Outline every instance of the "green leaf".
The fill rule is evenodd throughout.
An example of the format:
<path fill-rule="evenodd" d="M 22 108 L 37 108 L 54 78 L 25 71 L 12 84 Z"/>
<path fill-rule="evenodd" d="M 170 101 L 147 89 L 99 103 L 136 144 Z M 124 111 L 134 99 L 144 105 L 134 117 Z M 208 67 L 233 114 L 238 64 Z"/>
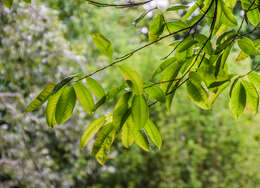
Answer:
<path fill-rule="evenodd" d="M 146 135 L 145 134 L 142 130 L 134 130 L 134 139 L 136 144 L 144 150 L 147 151 L 151 150 L 149 148 L 149 142 Z"/>
<path fill-rule="evenodd" d="M 226 18 L 235 26 L 237 25 L 237 21 L 235 17 L 232 12 L 232 8 L 230 8 L 226 7 L 224 3 L 221 1 L 220 0 L 221 7 L 223 11 Z"/>
<path fill-rule="evenodd" d="M 11 9 L 11 8 L 13 4 L 13 0 L 3 0 L 4 5 L 8 8 Z"/>
<path fill-rule="evenodd" d="M 98 131 L 103 125 L 105 121 L 105 116 L 103 116 L 93 121 L 85 130 L 81 137 L 80 142 L 80 147 L 81 149 L 84 148 L 91 139 Z"/>
<path fill-rule="evenodd" d="M 189 6 L 183 5 L 174 5 L 172 6 L 168 8 L 167 7 L 167 11 L 175 11 L 189 8 Z"/>
<path fill-rule="evenodd" d="M 149 86 L 150 85 L 154 84 L 152 83 L 151 82 L 146 89 L 145 87 L 145 92 L 147 93 L 150 98 L 156 100 L 160 102 L 165 102 L 165 95 L 161 88 L 155 85 L 154 85 L 150 87 Z"/>
<path fill-rule="evenodd" d="M 170 58 L 162 62 L 159 66 L 155 71 L 153 74 L 152 78 L 154 78 L 154 77 L 162 72 L 170 65 L 177 60 L 175 59 L 177 58 L 173 57 L 171 58 Z"/>
<path fill-rule="evenodd" d="M 130 86 L 132 90 L 135 94 L 140 95 L 143 93 L 143 83 L 142 79 L 138 73 L 134 70 L 127 66 L 122 65 L 119 67 L 122 74 L 124 78 L 127 82 L 129 86 Z"/>
<path fill-rule="evenodd" d="M 49 127 L 53 128 L 57 124 L 56 120 L 55 115 L 57 104 L 62 93 L 63 93 L 64 87 L 62 87 L 59 91 L 54 94 L 51 94 L 49 97 L 46 109 L 46 119 L 49 126 Z"/>
<path fill-rule="evenodd" d="M 66 122 L 70 117 L 72 113 L 75 106 L 76 101 L 76 97 L 75 92 L 73 88 L 74 87 L 65 87 L 63 92 L 60 97 L 56 107 L 55 117 L 57 122 L 57 124 L 61 124 Z"/>
<path fill-rule="evenodd" d="M 113 54 L 113 47 L 110 41 L 103 36 L 102 34 L 98 33 L 94 33 L 92 34 L 92 38 L 93 40 L 95 45 L 100 52 L 107 56 L 107 57 L 112 58 Z"/>
<path fill-rule="evenodd" d="M 135 127 L 140 130 L 140 129 L 144 128 L 145 125 L 149 117 L 149 110 L 145 99 L 143 95 L 135 95 L 132 102 L 132 114 L 133 122 L 135 123 Z"/>
<path fill-rule="evenodd" d="M 97 161 L 102 165 L 103 165 L 107 157 L 108 152 L 109 154 L 110 149 L 115 137 L 116 133 L 115 129 L 114 131 L 113 129 L 106 137 L 101 147 L 97 153 L 96 156 Z"/>
<path fill-rule="evenodd" d="M 123 122 L 122 121 L 123 119 L 125 114 L 127 113 L 128 109 L 128 101 L 131 95 L 131 92 L 128 92 L 121 96 L 116 105 L 113 112 L 113 125 L 117 130 L 121 127 Z"/>
<path fill-rule="evenodd" d="M 164 28 L 164 24 L 163 15 L 160 14 L 154 18 L 151 23 L 149 27 L 149 39 L 150 41 L 154 41 L 157 40 L 162 33 Z"/>
<path fill-rule="evenodd" d="M 197 41 L 193 40 L 192 36 L 189 36 L 185 38 L 182 43 L 178 46 L 177 50 L 180 52 L 182 52 L 188 49 L 189 48 L 191 48 L 195 43 L 196 45 Z"/>
<path fill-rule="evenodd" d="M 123 89 L 127 87 L 125 83 L 123 84 L 112 88 L 112 89 L 108 91 L 107 96 L 107 100 L 109 100 L 113 98 L 119 94 Z"/>
<path fill-rule="evenodd" d="M 252 83 L 244 80 L 243 79 L 242 83 L 246 91 L 246 106 L 249 110 L 250 111 L 254 114 L 257 114 L 258 110 L 259 102 L 259 96 L 256 89 Z"/>
<path fill-rule="evenodd" d="M 92 154 L 91 152 L 92 157 L 96 156 L 96 155 L 102 147 L 107 137 L 110 133 L 115 131 L 114 127 L 113 127 L 112 123 L 109 123 L 107 124 L 101 128 L 97 135 L 94 143 L 92 149 Z"/>
<path fill-rule="evenodd" d="M 209 109 L 208 99 L 208 95 L 207 91 L 203 88 L 201 83 L 201 79 L 198 74 L 199 73 L 193 72 L 192 71 L 189 75 L 189 81 L 188 79 L 186 83 L 188 95 L 193 102 L 201 108 L 204 109 Z"/>
<path fill-rule="evenodd" d="M 202 5 L 202 1 L 197 1 L 197 3 L 196 3 L 190 8 L 189 9 L 184 16 L 182 20 L 185 21 L 190 17 L 197 8 L 200 8 L 198 7 Z"/>
<path fill-rule="evenodd" d="M 35 110 L 40 107 L 40 106 L 44 104 L 44 103 L 49 97 L 50 96 L 53 89 L 55 85 L 56 84 L 50 83 L 52 84 L 48 84 L 35 99 L 30 103 L 26 109 L 26 112 L 34 111 Z"/>
<path fill-rule="evenodd" d="M 214 51 L 212 47 L 212 45 L 210 41 L 205 35 L 199 34 L 195 34 L 194 36 L 194 40 L 198 42 L 198 45 L 201 49 L 204 45 L 204 47 L 203 51 L 208 54 L 211 55 L 212 55 Z M 206 46 L 205 44 L 206 42 Z"/>
<path fill-rule="evenodd" d="M 86 79 L 87 87 L 89 88 L 98 99 L 100 99 L 105 96 L 105 92 L 102 86 L 95 80 L 89 77 L 87 78 Z"/>
<path fill-rule="evenodd" d="M 91 94 L 85 85 L 81 82 L 76 82 L 73 86 L 74 89 L 78 100 L 79 100 L 80 103 L 87 112 L 92 113 L 93 109 L 94 111 L 95 106 L 93 98 Z"/>
<path fill-rule="evenodd" d="M 161 148 L 162 142 L 159 130 L 158 129 L 154 123 L 150 120 L 148 120 L 144 128 L 145 131 L 150 138 L 153 142 L 158 148 Z"/>
<path fill-rule="evenodd" d="M 259 24 L 260 20 L 260 13 L 258 9 L 259 5 L 259 1 L 257 4 L 257 1 L 253 0 L 241 0 L 243 10 L 244 9 L 246 13 L 246 15 L 251 24 L 254 24 L 252 25 L 257 26 Z"/>
<path fill-rule="evenodd" d="M 244 86 L 240 83 L 242 82 L 236 82 L 233 88 L 231 93 L 230 104 L 230 108 L 232 115 L 236 118 L 237 118 L 241 115 L 244 110 L 246 103 L 246 92 Z"/>
<path fill-rule="evenodd" d="M 223 0 L 224 2 L 227 6 L 227 7 L 232 8 L 236 5 L 237 0 Z"/>
<path fill-rule="evenodd" d="M 259 52 L 257 48 L 256 50 L 256 48 L 253 41 L 250 39 L 246 37 L 244 37 L 238 41 L 238 44 L 241 50 L 242 50 L 246 53 L 250 55 L 260 55 L 260 50 Z"/>
<path fill-rule="evenodd" d="M 78 76 L 76 75 L 71 75 L 73 76 L 69 76 L 60 81 L 59 83 L 55 85 L 54 89 L 52 90 L 52 94 L 54 94 L 59 91 L 62 87 L 69 83 L 75 76 Z"/>
<path fill-rule="evenodd" d="M 128 122 L 130 121 L 126 121 L 122 128 L 121 137 L 123 146 L 127 148 L 128 148 L 133 144 L 134 140 L 134 131 L 133 133 L 134 126 L 133 128 L 131 123 Z"/>
<path fill-rule="evenodd" d="M 249 22 L 255 26 L 258 26 L 260 22 L 260 13 L 258 9 L 257 7 L 256 9 L 255 5 L 253 9 L 253 6 L 251 9 L 253 10 L 251 10 L 246 13 L 249 21 L 251 21 Z"/>
<path fill-rule="evenodd" d="M 167 93 L 168 92 L 170 88 L 177 76 L 181 67 L 183 64 L 183 62 L 177 61 L 176 61 L 168 67 L 167 68 L 163 73 L 162 77 L 163 78 L 159 81 L 163 83 L 160 84 L 160 86 L 164 93 Z"/>
<path fill-rule="evenodd" d="M 181 30 L 188 27 L 188 24 L 184 23 L 186 22 L 180 21 L 170 21 L 172 22 L 167 22 L 167 26 L 169 29 L 171 33 L 173 33 Z"/>
<path fill-rule="evenodd" d="M 255 72 L 252 72 L 248 74 L 248 79 L 249 79 L 251 83 L 253 83 L 256 88 L 260 91 L 260 75 L 259 74 Z"/>

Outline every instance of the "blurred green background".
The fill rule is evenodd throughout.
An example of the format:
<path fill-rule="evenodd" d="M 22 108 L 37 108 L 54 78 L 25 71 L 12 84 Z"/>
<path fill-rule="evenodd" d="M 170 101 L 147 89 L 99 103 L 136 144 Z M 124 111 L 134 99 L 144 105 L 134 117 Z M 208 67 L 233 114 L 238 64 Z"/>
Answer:
<path fill-rule="evenodd" d="M 260 115 L 253 116 L 247 110 L 239 120 L 234 120 L 229 111 L 227 95 L 228 91 L 224 92 L 214 105 L 213 110 L 207 111 L 199 109 L 187 98 L 185 89 L 180 89 L 177 93 L 173 103 L 171 112 L 167 112 L 165 106 L 159 105 L 152 106 L 151 117 L 159 127 L 163 140 L 163 145 L 160 151 L 156 150 L 148 153 L 141 150 L 135 145 L 128 149 L 123 148 L 118 137 L 113 146 L 108 160 L 104 166 L 100 166 L 95 160 L 90 157 L 90 146 L 80 152 L 79 145 L 80 136 L 90 121 L 96 118 L 87 114 L 78 105 L 74 112 L 73 117 L 65 124 L 51 129 L 47 126 L 44 115 L 44 108 L 32 113 L 24 114 L 25 107 L 40 90 L 49 82 L 57 81 L 68 75 L 75 73 L 87 73 L 110 63 L 108 59 L 100 54 L 93 44 L 90 33 L 94 31 L 99 31 L 112 41 L 117 57 L 147 42 L 146 30 L 150 20 L 149 16 L 135 27 L 131 22 L 143 12 L 142 8 L 135 9 L 96 8 L 82 0 L 36 0 L 31 4 L 15 3 L 11 10 L 5 8 L 0 0 L 0 175 L 0 187 L 68 187 L 123 188 L 127 187 L 182 188 L 251 188 L 260 187 Z M 160 61 L 171 49 L 168 45 L 171 41 L 165 41 L 146 49 L 124 62 L 130 64 L 142 75 L 144 80 L 148 80 Z M 95 75 L 95 79 L 99 80 L 104 88 L 110 88 L 123 81 L 117 68 L 113 68 Z M 230 70 L 240 72 L 251 69 L 252 63 L 249 58 L 239 64 L 234 62 L 239 50 L 234 48 L 229 58 Z M 111 111 L 112 102 L 97 112 L 103 114 Z M 176 14 L 171 14 L 170 18 L 178 18 Z"/>

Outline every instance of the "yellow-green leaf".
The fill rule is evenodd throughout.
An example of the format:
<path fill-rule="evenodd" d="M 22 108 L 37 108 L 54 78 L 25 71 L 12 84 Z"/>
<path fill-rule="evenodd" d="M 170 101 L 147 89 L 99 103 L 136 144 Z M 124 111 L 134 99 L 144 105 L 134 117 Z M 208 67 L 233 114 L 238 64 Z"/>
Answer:
<path fill-rule="evenodd" d="M 105 161 L 110 150 L 112 144 L 114 140 L 116 134 L 116 130 L 112 130 L 106 137 L 102 144 L 102 145 L 96 155 L 96 158 L 98 162 L 102 165 L 103 165 Z"/>
<path fill-rule="evenodd" d="M 144 128 L 145 131 L 150 138 L 153 142 L 158 148 L 161 148 L 162 142 L 160 133 L 158 129 L 154 123 L 150 120 L 148 120 Z"/>
<path fill-rule="evenodd" d="M 209 109 L 208 97 L 208 93 L 207 92 L 202 86 L 202 84 L 198 74 L 194 72 L 191 72 L 189 76 L 189 80 L 186 83 L 188 95 L 193 102 L 201 108 L 204 109 Z"/>
<path fill-rule="evenodd" d="M 141 77 L 136 71 L 131 68 L 127 66 L 122 65 L 122 66 L 119 67 L 122 74 L 124 78 L 127 82 L 129 86 L 130 86 L 132 90 L 135 94 L 140 95 L 143 93 L 143 82 Z"/>
<path fill-rule="evenodd" d="M 87 78 L 86 79 L 87 86 L 99 100 L 100 99 L 105 95 L 105 92 L 102 86 L 95 80 L 89 77 Z"/>
<path fill-rule="evenodd" d="M 256 88 L 260 91 L 260 75 L 259 74 L 255 72 L 251 72 L 250 74 L 249 72 L 248 78 L 251 82 L 252 83 L 253 83 Z"/>
<path fill-rule="evenodd" d="M 133 122 L 135 123 L 135 127 L 140 130 L 140 129 L 144 128 L 145 125 L 149 117 L 149 110 L 145 99 L 143 95 L 135 95 L 133 99 L 132 106 L 132 113 Z"/>
<path fill-rule="evenodd" d="M 75 92 L 73 88 L 74 87 L 66 87 L 61 95 L 57 104 L 55 115 L 57 123 L 60 124 L 65 123 L 70 117 L 72 113 L 75 106 L 76 101 L 76 97 Z"/>
<path fill-rule="evenodd" d="M 49 126 L 53 128 L 57 124 L 56 120 L 55 115 L 57 104 L 62 93 L 63 93 L 64 87 L 62 87 L 59 91 L 52 95 L 50 95 L 48 101 L 46 109 L 46 119 Z"/>
<path fill-rule="evenodd" d="M 85 130 L 81 137 L 80 142 L 80 148 L 81 148 L 85 147 L 90 140 L 98 131 L 103 125 L 105 121 L 106 117 L 104 116 L 101 117 L 93 121 Z"/>
<path fill-rule="evenodd" d="M 260 51 L 256 48 L 254 42 L 250 39 L 246 37 L 244 37 L 238 41 L 238 44 L 241 50 L 242 50 L 246 53 L 250 55 L 260 55 Z"/>
<path fill-rule="evenodd" d="M 154 41 L 157 40 L 163 31 L 164 26 L 163 15 L 160 14 L 154 18 L 151 23 L 149 27 L 149 39 L 150 41 Z"/>
<path fill-rule="evenodd" d="M 92 154 L 91 152 L 92 157 L 96 156 L 96 155 L 101 148 L 104 143 L 105 140 L 108 135 L 113 131 L 115 131 L 114 127 L 113 127 L 112 123 L 109 123 L 107 124 L 101 128 L 96 137 L 94 144 L 92 148 Z"/>
<path fill-rule="evenodd" d="M 258 110 L 259 102 L 259 96 L 256 89 L 252 83 L 244 80 L 243 79 L 242 83 L 246 91 L 246 105 L 247 109 L 253 113 L 253 114 L 257 114 Z"/>
<path fill-rule="evenodd" d="M 159 66 L 155 71 L 153 74 L 152 78 L 154 78 L 154 77 L 162 72 L 170 65 L 177 60 L 175 59 L 177 58 L 173 57 L 171 58 L 170 58 L 162 62 Z"/>
<path fill-rule="evenodd" d="M 78 100 L 79 100 L 80 103 L 87 112 L 92 113 L 92 110 L 94 110 L 95 106 L 93 98 L 91 94 L 85 85 L 81 82 L 76 82 L 73 86 L 74 89 Z"/>
<path fill-rule="evenodd" d="M 144 150 L 147 151 L 151 150 L 149 148 L 149 142 L 146 135 L 145 134 L 142 130 L 134 130 L 134 139 L 136 144 Z"/>
<path fill-rule="evenodd" d="M 129 119 L 128 121 L 126 121 L 122 128 L 121 137 L 123 146 L 127 148 L 128 148 L 133 144 L 134 140 L 134 135 L 133 130 L 134 132 L 134 126 L 133 128 L 131 123 L 129 123 Z"/>
<path fill-rule="evenodd" d="M 30 103 L 26 109 L 27 112 L 33 111 L 40 107 L 46 100 L 47 102 L 47 100 L 51 94 L 52 91 L 55 85 L 56 84 L 50 83 L 52 84 L 48 84 L 35 99 Z"/>
<path fill-rule="evenodd" d="M 123 122 L 122 121 L 124 117 L 125 113 L 126 114 L 128 110 L 128 101 L 131 95 L 131 94 L 129 91 L 127 94 L 126 92 L 123 96 L 122 95 L 119 99 L 114 109 L 113 114 L 113 126 L 117 129 L 119 129 L 122 125 Z"/>
<path fill-rule="evenodd" d="M 110 41 L 103 36 L 102 34 L 98 33 L 93 33 L 92 36 L 92 38 L 96 47 L 97 47 L 99 51 L 105 55 L 110 58 L 112 58 L 113 54 L 113 47 Z"/>
<path fill-rule="evenodd" d="M 235 118 L 239 118 L 239 117 L 242 113 L 244 110 L 246 103 L 246 92 L 244 87 L 241 82 L 236 82 L 234 86 L 233 87 L 231 94 L 230 103 L 230 109 L 232 114 Z"/>
<path fill-rule="evenodd" d="M 147 83 L 147 88 L 145 88 L 145 92 L 148 94 L 149 98 L 156 100 L 160 102 L 165 102 L 165 95 L 161 88 L 155 85 L 152 84 L 154 83 L 149 83 L 148 85 Z"/>

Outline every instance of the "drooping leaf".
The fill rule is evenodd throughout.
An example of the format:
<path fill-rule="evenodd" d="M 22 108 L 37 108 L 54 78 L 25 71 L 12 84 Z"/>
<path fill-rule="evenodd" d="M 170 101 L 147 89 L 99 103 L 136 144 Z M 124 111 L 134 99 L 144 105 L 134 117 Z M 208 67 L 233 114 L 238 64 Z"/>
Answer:
<path fill-rule="evenodd" d="M 149 142 L 146 135 L 145 134 L 142 130 L 138 130 L 134 129 L 134 139 L 136 144 L 145 151 L 149 151 L 150 150 L 149 147 Z"/>
<path fill-rule="evenodd" d="M 124 84 L 117 86 L 108 91 L 107 95 L 105 96 L 107 96 L 107 100 L 109 100 L 113 98 L 118 95 L 121 91 L 124 91 L 122 90 L 128 86 L 124 83 Z"/>
<path fill-rule="evenodd" d="M 180 53 L 181 52 L 187 50 L 187 49 L 192 47 L 193 45 L 197 43 L 198 42 L 191 37 L 193 36 L 188 36 L 188 38 L 187 36 L 179 46 L 177 49 Z"/>
<path fill-rule="evenodd" d="M 122 128 L 121 137 L 123 146 L 127 148 L 128 148 L 133 144 L 134 140 L 134 131 L 133 133 L 134 126 L 133 128 L 131 123 L 128 122 L 130 121 L 126 121 Z"/>
<path fill-rule="evenodd" d="M 60 97 L 56 107 L 55 117 L 57 122 L 57 124 L 61 124 L 66 122 L 70 117 L 73 111 L 76 101 L 76 97 L 75 92 L 73 88 L 74 87 L 65 87 L 63 92 Z"/>
<path fill-rule="evenodd" d="M 250 82 L 254 84 L 254 85 L 258 90 L 259 92 L 260 90 L 260 75 L 259 74 L 255 72 L 252 72 L 248 74 L 248 78 L 250 81 Z"/>
<path fill-rule="evenodd" d="M 112 130 L 106 137 L 102 145 L 96 155 L 96 158 L 98 162 L 99 162 L 102 166 L 107 158 L 107 156 L 110 150 L 112 144 L 114 140 L 116 134 L 116 130 Z"/>
<path fill-rule="evenodd" d="M 56 84 L 50 83 L 52 84 L 48 84 L 35 99 L 30 103 L 26 109 L 26 112 L 34 111 L 35 110 L 40 107 L 40 106 L 44 104 L 44 103 L 49 97 L 50 96 L 53 89 L 55 85 Z"/>
<path fill-rule="evenodd" d="M 141 77 L 136 71 L 129 67 L 124 65 L 122 65 L 119 67 L 122 74 L 124 78 L 127 82 L 129 86 L 130 86 L 132 90 L 135 94 L 140 95 L 143 93 L 143 82 Z"/>
<path fill-rule="evenodd" d="M 198 42 L 198 45 L 200 48 L 204 47 L 203 50 L 206 53 L 210 55 L 213 54 L 214 50 L 213 51 L 212 45 L 210 41 L 210 40 L 207 39 L 209 38 L 204 35 L 197 33 L 199 34 L 195 34 L 194 36 L 194 40 Z"/>
<path fill-rule="evenodd" d="M 154 78 L 154 77 L 162 72 L 170 65 L 177 60 L 175 59 L 177 58 L 173 57 L 171 58 L 170 58 L 162 62 L 159 66 L 155 71 L 153 74 L 152 78 Z"/>
<path fill-rule="evenodd" d="M 155 85 L 152 84 L 154 83 L 149 83 L 145 89 L 145 91 L 151 99 L 157 100 L 157 101 L 161 102 L 165 102 L 165 95 L 161 88 Z M 152 87 L 149 87 L 150 86 Z"/>
<path fill-rule="evenodd" d="M 235 26 L 237 25 L 237 21 L 235 17 L 232 12 L 232 8 L 227 7 L 224 2 L 220 1 L 221 7 L 226 18 Z"/>
<path fill-rule="evenodd" d="M 103 125 L 105 121 L 105 116 L 103 116 L 93 121 L 85 130 L 81 137 L 80 142 L 80 148 L 84 148 L 91 139 L 98 131 Z"/>
<path fill-rule="evenodd" d="M 95 80 L 89 77 L 87 78 L 86 79 L 87 86 L 99 100 L 100 99 L 105 95 L 105 92 L 102 86 Z"/>
<path fill-rule="evenodd" d="M 244 87 L 241 82 L 236 82 L 232 91 L 230 101 L 230 109 L 232 114 L 235 118 L 239 118 L 239 117 L 242 113 L 244 110 L 246 103 L 246 92 Z"/>
<path fill-rule="evenodd" d="M 110 41 L 103 36 L 102 34 L 98 33 L 94 33 L 92 34 L 92 38 L 93 40 L 95 45 L 100 52 L 107 56 L 107 57 L 112 58 L 113 54 L 113 47 Z"/>
<path fill-rule="evenodd" d="M 183 5 L 178 5 L 174 4 L 174 5 L 168 8 L 167 7 L 167 11 L 175 11 L 189 8 L 189 6 Z"/>
<path fill-rule="evenodd" d="M 144 129 L 147 134 L 153 142 L 158 148 L 161 148 L 162 142 L 162 141 L 159 130 L 158 129 L 154 123 L 150 120 L 148 120 L 144 127 Z"/>
<path fill-rule="evenodd" d="M 260 55 L 260 51 L 257 49 L 256 48 L 253 41 L 250 39 L 246 37 L 244 37 L 238 41 L 238 44 L 241 50 L 242 50 L 246 53 L 250 55 Z"/>
<path fill-rule="evenodd" d="M 246 107 L 254 114 L 256 114 L 258 112 L 259 100 L 259 96 L 256 89 L 252 83 L 244 80 L 243 79 L 242 83 L 246 91 Z"/>
<path fill-rule="evenodd" d="M 176 61 L 168 67 L 167 68 L 163 73 L 162 78 L 160 81 L 161 82 L 160 86 L 164 93 L 167 93 L 169 90 L 172 84 L 175 80 L 178 74 L 180 69 L 183 64 L 183 62 L 177 61 Z"/>
<path fill-rule="evenodd" d="M 57 121 L 56 120 L 55 115 L 57 104 L 62 93 L 63 93 L 64 87 L 62 87 L 62 88 L 58 90 L 55 94 L 51 94 L 48 99 L 48 101 L 46 109 L 46 119 L 49 126 L 50 127 L 52 128 L 57 125 Z"/>
<path fill-rule="evenodd" d="M 259 5 L 259 1 L 257 4 L 257 1 L 251 0 L 241 0 L 243 10 L 244 9 L 246 13 L 246 15 L 251 24 L 254 24 L 252 25 L 257 26 L 259 24 L 260 20 L 260 13 L 258 9 Z"/>
<path fill-rule="evenodd" d="M 173 33 L 179 31 L 183 29 L 188 28 L 188 24 L 184 23 L 186 22 L 180 21 L 170 21 L 172 22 L 167 22 L 167 26 L 169 29 L 171 33 Z"/>
<path fill-rule="evenodd" d="M 189 81 L 188 79 L 186 83 L 188 95 L 193 102 L 201 108 L 204 109 L 209 109 L 208 98 L 208 94 L 206 90 L 202 87 L 201 79 L 198 74 L 199 73 L 193 72 L 192 71 L 189 75 Z"/>
<path fill-rule="evenodd" d="M 150 41 L 154 41 L 158 39 L 161 34 L 162 34 L 164 27 L 163 15 L 160 14 L 154 18 L 151 23 L 149 27 L 149 39 Z"/>
<path fill-rule="evenodd" d="M 129 93 L 126 93 L 120 97 L 114 109 L 113 114 L 113 125 L 117 130 L 121 127 L 123 123 L 122 121 L 124 116 L 127 112 L 128 108 L 128 101 L 131 95 L 131 92 L 127 92 Z"/>
<path fill-rule="evenodd" d="M 195 12 L 195 10 L 201 6 L 203 1 L 202 0 L 198 0 L 200 1 L 196 1 L 198 2 L 196 3 L 191 7 L 190 7 L 184 16 L 182 20 L 185 21 Z"/>
<path fill-rule="evenodd" d="M 93 109 L 94 111 L 95 106 L 93 98 L 91 94 L 85 85 L 81 82 L 76 82 L 73 86 L 74 89 L 78 100 L 79 100 L 80 103 L 87 112 L 92 113 Z"/>
<path fill-rule="evenodd" d="M 133 121 L 135 125 L 136 128 L 140 130 L 140 129 L 144 128 L 145 125 L 149 117 L 149 110 L 145 99 L 143 95 L 135 95 L 132 102 L 132 115 Z"/>
<path fill-rule="evenodd" d="M 52 94 L 54 94 L 60 90 L 58 89 L 60 89 L 64 86 L 68 84 L 76 75 L 71 75 L 73 76 L 69 76 L 60 81 L 59 83 L 55 85 L 54 89 L 52 90 Z"/>
<path fill-rule="evenodd" d="M 107 123 L 109 124 L 104 125 L 100 130 L 97 135 L 93 146 L 92 149 L 92 154 L 91 152 L 92 157 L 96 156 L 96 155 L 102 147 L 102 144 L 103 146 L 105 140 L 109 134 L 113 131 L 115 131 L 114 127 L 113 127 L 112 123 Z"/>

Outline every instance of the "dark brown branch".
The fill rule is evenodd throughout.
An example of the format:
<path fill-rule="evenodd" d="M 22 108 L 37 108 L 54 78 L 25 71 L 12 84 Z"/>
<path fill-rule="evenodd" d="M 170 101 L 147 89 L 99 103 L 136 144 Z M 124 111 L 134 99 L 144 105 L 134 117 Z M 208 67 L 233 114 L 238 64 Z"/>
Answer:
<path fill-rule="evenodd" d="M 86 0 L 88 3 L 98 7 L 110 7 L 123 8 L 127 8 L 139 6 L 146 4 L 152 1 L 154 0 L 150 0 L 142 2 L 134 3 L 130 2 L 126 4 L 116 4 L 102 3 L 95 1 L 90 0 Z"/>

